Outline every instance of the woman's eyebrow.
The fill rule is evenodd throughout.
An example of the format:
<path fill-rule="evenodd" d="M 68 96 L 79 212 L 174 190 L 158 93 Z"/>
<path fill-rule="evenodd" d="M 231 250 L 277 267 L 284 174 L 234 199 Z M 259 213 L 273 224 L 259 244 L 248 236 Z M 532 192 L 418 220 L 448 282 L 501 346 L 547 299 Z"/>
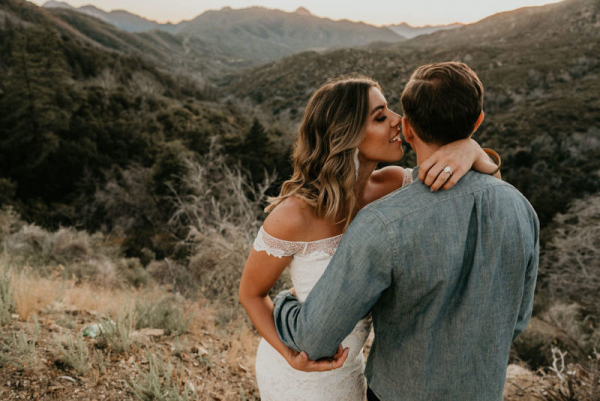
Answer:
<path fill-rule="evenodd" d="M 387 105 L 380 105 L 376 107 L 372 110 L 371 115 L 372 115 L 379 110 L 384 108 Z"/>

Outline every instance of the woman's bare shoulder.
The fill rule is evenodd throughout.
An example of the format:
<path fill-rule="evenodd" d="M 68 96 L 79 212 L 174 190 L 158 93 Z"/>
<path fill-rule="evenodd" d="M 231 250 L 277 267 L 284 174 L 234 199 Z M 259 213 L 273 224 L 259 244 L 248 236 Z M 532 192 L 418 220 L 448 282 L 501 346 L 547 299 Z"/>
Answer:
<path fill-rule="evenodd" d="M 404 175 L 407 171 L 403 168 L 398 166 L 387 166 L 372 173 L 364 195 L 365 203 L 369 203 L 381 198 L 398 189 L 403 186 Z"/>
<path fill-rule="evenodd" d="M 372 183 L 376 185 L 382 190 L 386 191 L 389 193 L 401 187 L 404 179 L 405 169 L 401 167 L 397 166 L 387 166 L 372 173 L 371 178 Z"/>
<path fill-rule="evenodd" d="M 276 238 L 288 241 L 303 241 L 306 237 L 307 231 L 313 218 L 313 213 L 312 209 L 305 201 L 295 196 L 291 196 L 285 199 L 272 210 L 263 223 L 264 230 L 270 235 Z"/>

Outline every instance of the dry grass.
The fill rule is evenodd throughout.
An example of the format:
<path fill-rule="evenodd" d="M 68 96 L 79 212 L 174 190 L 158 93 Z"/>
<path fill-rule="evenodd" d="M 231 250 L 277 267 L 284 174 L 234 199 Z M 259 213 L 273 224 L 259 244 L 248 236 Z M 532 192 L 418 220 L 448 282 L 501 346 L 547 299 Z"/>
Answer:
<path fill-rule="evenodd" d="M 65 288 L 65 282 L 53 279 L 36 277 L 22 272 L 17 274 L 12 274 L 12 291 L 15 308 L 15 312 L 19 315 L 21 319 L 26 321 L 50 305 L 57 300 L 63 295 Z"/>
<path fill-rule="evenodd" d="M 3 326 L 11 321 L 11 313 L 14 306 L 11 288 L 11 278 L 9 272 L 8 265 L 5 257 L 4 256 L 0 262 L 0 326 Z"/>
<path fill-rule="evenodd" d="M 243 323 L 238 326 L 238 330 L 232 334 L 226 359 L 226 363 L 229 368 L 233 370 L 241 369 L 244 370 L 250 370 L 254 373 L 255 355 L 260 339 L 260 337 L 247 325 Z"/>
<path fill-rule="evenodd" d="M 115 317 L 123 308 L 130 309 L 134 307 L 136 299 L 140 290 L 133 289 L 103 288 L 89 283 L 85 283 L 77 285 L 74 281 L 67 281 L 65 290 L 62 302 L 66 305 L 72 306 L 82 310 L 93 311 L 101 313 L 107 313 Z"/>
<path fill-rule="evenodd" d="M 206 333 L 214 332 L 216 326 L 214 317 L 217 313 L 215 307 L 210 305 L 205 301 L 201 300 L 194 303 L 193 307 L 191 307 L 189 311 L 191 318 L 188 329 L 194 336 L 202 337 Z"/>

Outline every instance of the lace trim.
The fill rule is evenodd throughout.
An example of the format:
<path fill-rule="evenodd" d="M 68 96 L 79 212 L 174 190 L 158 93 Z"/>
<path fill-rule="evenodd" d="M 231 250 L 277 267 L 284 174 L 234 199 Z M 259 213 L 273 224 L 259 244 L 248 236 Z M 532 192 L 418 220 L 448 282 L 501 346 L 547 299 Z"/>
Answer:
<path fill-rule="evenodd" d="M 404 176 L 403 180 L 402 187 L 411 183 L 412 183 L 412 173 L 413 169 L 405 168 L 404 171 Z"/>
<path fill-rule="evenodd" d="M 270 256 L 274 256 L 280 258 L 286 256 L 298 255 L 303 256 L 309 255 L 318 252 L 323 252 L 331 256 L 334 254 L 342 238 L 343 234 L 315 241 L 306 242 L 298 241 L 288 241 L 279 239 L 271 236 L 261 227 L 253 244 L 253 248 L 258 251 L 266 251 Z"/>

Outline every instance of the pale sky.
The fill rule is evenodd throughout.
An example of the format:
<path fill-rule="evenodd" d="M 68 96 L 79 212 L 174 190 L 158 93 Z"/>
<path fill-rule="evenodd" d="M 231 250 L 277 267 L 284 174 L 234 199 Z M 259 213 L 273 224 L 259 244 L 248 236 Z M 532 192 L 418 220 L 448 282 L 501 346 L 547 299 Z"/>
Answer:
<path fill-rule="evenodd" d="M 471 23 L 496 13 L 529 6 L 535 6 L 558 2 L 558 0 L 509 0 L 497 1 L 475 0 L 369 0 L 335 0 L 331 1 L 315 0 L 208 0 L 202 1 L 190 0 L 65 0 L 74 7 L 90 4 L 106 11 L 123 9 L 151 20 L 176 23 L 185 19 L 191 19 L 207 10 L 217 10 L 227 6 L 237 9 L 253 6 L 261 6 L 291 12 L 301 6 L 307 8 L 312 14 L 337 20 L 344 19 L 355 21 L 362 21 L 375 25 L 385 25 L 406 22 L 414 26 L 446 24 L 456 22 Z M 42 5 L 47 0 L 33 0 L 35 4 Z"/>

